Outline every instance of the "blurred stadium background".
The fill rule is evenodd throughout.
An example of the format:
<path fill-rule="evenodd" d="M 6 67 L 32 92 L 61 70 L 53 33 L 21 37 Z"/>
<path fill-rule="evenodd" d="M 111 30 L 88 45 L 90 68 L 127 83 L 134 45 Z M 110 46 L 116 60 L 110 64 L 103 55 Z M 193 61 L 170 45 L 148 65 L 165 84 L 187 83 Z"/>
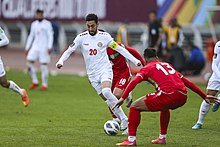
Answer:
<path fill-rule="evenodd" d="M 36 9 L 40 8 L 45 11 L 45 17 L 50 20 L 59 27 L 58 47 L 61 52 L 70 44 L 77 34 L 80 33 L 86 29 L 84 18 L 87 14 L 92 12 L 97 14 L 101 21 L 100 28 L 106 30 L 116 39 L 117 30 L 124 21 L 130 21 L 127 25 L 130 38 L 131 46 L 135 48 L 141 53 L 146 45 L 146 41 L 148 32 L 148 16 L 150 11 L 156 10 L 158 14 L 158 18 L 162 19 L 164 25 L 168 24 L 173 17 L 177 18 L 182 27 L 184 35 L 183 48 L 187 45 L 186 38 L 192 38 L 194 42 L 203 52 L 206 57 L 210 51 L 210 49 L 219 37 L 220 33 L 219 25 L 220 17 L 220 0 L 138 0 L 138 2 L 134 2 L 133 0 L 18 0 L 0 0 L 0 25 L 5 31 L 10 40 L 10 44 L 4 51 L 0 51 L 2 53 L 10 52 L 12 54 L 14 53 L 18 56 L 24 49 L 27 38 L 30 28 L 30 23 L 34 20 L 34 16 Z M 210 71 L 210 64 L 206 64 L 207 66 L 203 75 L 209 71 Z M 9 59 L 4 59 L 6 65 L 14 67 L 9 63 Z M 25 66 L 24 62 L 20 62 L 23 66 Z M 83 68 L 80 72 L 84 72 Z M 18 67 L 16 64 L 15 68 Z"/>

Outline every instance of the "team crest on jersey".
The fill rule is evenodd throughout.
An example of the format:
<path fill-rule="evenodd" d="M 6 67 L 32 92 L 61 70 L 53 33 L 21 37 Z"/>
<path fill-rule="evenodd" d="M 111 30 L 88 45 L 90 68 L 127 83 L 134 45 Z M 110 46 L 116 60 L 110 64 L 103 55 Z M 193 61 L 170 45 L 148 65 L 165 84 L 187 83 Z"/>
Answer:
<path fill-rule="evenodd" d="M 102 42 L 98 42 L 97 46 L 100 47 L 104 46 L 103 45 Z"/>
<path fill-rule="evenodd" d="M 71 45 L 70 43 L 70 47 L 73 47 L 75 45 L 74 41 Z"/>

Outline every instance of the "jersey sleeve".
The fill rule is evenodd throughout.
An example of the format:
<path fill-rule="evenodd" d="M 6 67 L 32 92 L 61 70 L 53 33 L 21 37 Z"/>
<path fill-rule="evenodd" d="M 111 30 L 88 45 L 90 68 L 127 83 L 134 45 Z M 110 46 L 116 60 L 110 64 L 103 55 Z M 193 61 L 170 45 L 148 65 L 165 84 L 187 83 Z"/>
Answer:
<path fill-rule="evenodd" d="M 184 83 L 184 85 L 199 95 L 204 99 L 205 99 L 207 95 L 197 86 L 184 77 L 181 78 Z"/>
<path fill-rule="evenodd" d="M 136 76 L 128 85 L 123 93 L 121 97 L 122 99 L 126 99 L 131 91 L 136 87 L 136 85 L 142 81 L 142 78 L 140 76 Z"/>
<path fill-rule="evenodd" d="M 48 48 L 52 49 L 54 38 L 53 34 L 54 34 L 52 26 L 53 25 L 49 22 L 47 31 L 48 41 Z"/>
<path fill-rule="evenodd" d="M 64 52 L 56 64 L 56 65 L 59 64 L 63 65 L 64 61 L 66 61 L 73 52 L 79 47 L 80 43 L 80 35 L 76 35 L 78 36 L 76 37 L 71 45 L 69 45 L 68 49 Z"/>
<path fill-rule="evenodd" d="M 9 40 L 5 34 L 2 28 L 0 26 L 0 47 L 5 45 L 9 44 Z"/>
<path fill-rule="evenodd" d="M 126 46 L 124 47 L 136 58 L 141 61 L 142 66 L 146 65 L 145 64 L 145 62 L 141 55 L 133 48 Z"/>
<path fill-rule="evenodd" d="M 25 50 L 29 50 L 34 39 L 34 23 L 31 24 L 30 33 L 27 40 Z"/>

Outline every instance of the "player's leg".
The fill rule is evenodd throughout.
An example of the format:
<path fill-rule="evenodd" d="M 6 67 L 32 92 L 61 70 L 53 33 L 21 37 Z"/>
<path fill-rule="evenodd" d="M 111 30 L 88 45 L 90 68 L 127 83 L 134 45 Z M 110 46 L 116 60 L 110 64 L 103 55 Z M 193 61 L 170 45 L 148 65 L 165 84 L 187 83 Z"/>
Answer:
<path fill-rule="evenodd" d="M 131 105 L 129 113 L 129 117 L 128 122 L 129 120 L 128 129 L 128 140 L 126 140 L 121 143 L 115 144 L 118 146 L 132 146 L 136 145 L 136 135 L 137 129 L 140 123 L 141 118 L 141 114 L 139 114 L 143 111 L 149 111 L 148 108 L 145 103 L 146 96 L 144 96 L 142 97 L 137 100 Z"/>
<path fill-rule="evenodd" d="M 220 103 L 216 102 L 217 103 L 214 103 L 212 107 L 212 111 L 215 112 L 219 109 L 220 105 Z M 220 100 L 220 94 L 218 94 L 217 98 Z"/>
<path fill-rule="evenodd" d="M 41 75 L 42 83 L 41 90 L 47 90 L 48 86 L 48 78 L 49 72 L 48 71 L 48 67 L 47 63 L 43 63 L 42 65 L 41 63 Z"/>
<path fill-rule="evenodd" d="M 0 76 L 0 85 L 5 88 L 8 88 L 21 95 L 24 105 L 27 106 L 29 102 L 28 95 L 27 97 L 26 91 L 25 89 L 21 89 L 16 83 L 12 81 L 8 81 L 6 77 L 6 75 L 3 64 L 1 60 L 1 57 L 0 59 L 0 73 L 2 73 Z"/>
<path fill-rule="evenodd" d="M 203 101 L 200 107 L 198 119 L 197 123 L 191 128 L 194 129 L 201 129 L 204 121 L 204 119 L 208 112 L 210 108 L 210 104 L 206 103 L 203 99 Z M 207 95 L 211 95 L 214 96 L 216 95 L 218 91 L 214 90 L 212 90 L 208 89 L 207 91 Z"/>
<path fill-rule="evenodd" d="M 102 94 L 106 99 L 106 101 L 105 101 L 110 108 L 111 108 L 116 104 L 118 100 L 113 94 L 111 90 L 111 82 L 109 81 L 102 81 L 101 85 L 102 87 Z M 125 130 L 127 127 L 127 117 L 123 111 L 121 107 L 120 107 L 118 108 L 117 108 L 111 111 L 113 111 L 113 112 L 117 117 L 118 118 L 121 120 L 121 126 L 120 124 L 121 130 Z"/>
<path fill-rule="evenodd" d="M 48 86 L 48 79 L 49 73 L 48 68 L 48 64 L 50 61 L 50 56 L 47 49 L 46 49 L 42 52 L 40 52 L 39 60 L 41 64 L 41 75 L 42 83 L 41 90 L 47 90 Z"/>
<path fill-rule="evenodd" d="M 33 89 L 37 87 L 38 85 L 38 81 L 36 73 L 36 70 L 34 64 L 38 57 L 38 52 L 36 50 L 32 49 L 30 49 L 27 55 L 27 62 L 28 72 L 31 78 L 32 82 L 32 84 L 28 87 L 31 89 Z"/>

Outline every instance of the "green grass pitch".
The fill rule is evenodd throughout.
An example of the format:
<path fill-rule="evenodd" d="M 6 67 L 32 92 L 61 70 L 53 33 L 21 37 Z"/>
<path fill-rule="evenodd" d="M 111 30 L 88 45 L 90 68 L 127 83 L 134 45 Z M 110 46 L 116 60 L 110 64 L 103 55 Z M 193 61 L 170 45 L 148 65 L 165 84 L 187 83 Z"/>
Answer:
<path fill-rule="evenodd" d="M 103 125 L 106 121 L 112 119 L 105 104 L 101 98 L 99 98 L 95 91 L 88 82 L 87 78 L 83 78 L 78 76 L 68 75 L 60 75 L 56 76 L 50 76 L 49 81 L 49 91 L 40 91 L 39 88 L 31 91 L 27 89 L 30 99 L 30 104 L 28 108 L 23 107 L 20 97 L 16 94 L 7 89 L 0 88 L 0 146 L 17 146 L 67 146 L 112 147 L 128 137 L 121 135 L 121 133 L 116 136 L 107 136 L 103 130 Z M 219 128 L 220 120 L 219 111 L 215 113 L 210 111 L 205 120 L 205 123 L 202 130 L 192 130 L 191 128 L 197 120 L 198 111 L 202 100 L 199 97 L 199 96 L 188 90 L 188 102 L 182 107 L 171 112 L 171 118 L 167 138 L 167 146 L 178 147 L 176 146 L 188 147 L 192 146 L 193 147 L 208 146 L 212 147 L 219 146 L 220 126 Z M 160 146 L 158 145 L 151 145 L 150 141 L 158 136 L 159 132 L 159 113 L 142 113 L 142 120 L 137 133 L 137 144 L 140 146 Z M 7 73 L 7 78 L 13 80 L 22 87 L 28 87 L 30 80 L 28 76 L 22 72 L 12 70 Z M 144 82 L 137 86 L 133 92 L 133 98 L 134 100 L 148 92 L 154 91 L 151 85 Z M 205 91 L 205 85 L 198 85 Z M 126 113 L 128 113 L 128 109 L 123 106 Z"/>

